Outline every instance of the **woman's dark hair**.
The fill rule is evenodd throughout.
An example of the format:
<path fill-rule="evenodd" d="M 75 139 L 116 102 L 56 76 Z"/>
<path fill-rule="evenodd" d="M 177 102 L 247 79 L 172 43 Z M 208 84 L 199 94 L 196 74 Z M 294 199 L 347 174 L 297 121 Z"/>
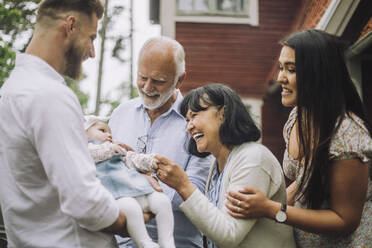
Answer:
<path fill-rule="evenodd" d="M 231 147 L 245 143 L 245 142 L 256 141 L 260 138 L 260 132 L 240 98 L 231 88 L 221 84 L 209 84 L 195 89 L 185 96 L 180 106 L 180 112 L 185 118 L 188 111 L 198 112 L 206 110 L 209 106 L 214 106 L 220 109 L 224 108 L 224 120 L 220 127 L 219 134 L 221 143 L 231 148 Z M 210 154 L 208 153 L 199 153 L 194 140 L 191 136 L 188 142 L 188 149 L 190 153 L 199 157 L 204 157 Z"/>
<path fill-rule="evenodd" d="M 302 192 L 297 197 L 304 197 L 309 207 L 313 209 L 318 209 L 321 205 L 329 196 L 329 153 L 330 143 L 332 138 L 338 129 L 344 116 L 352 112 L 362 119 L 371 133 L 370 127 L 367 121 L 361 100 L 349 75 L 344 60 L 344 52 L 346 48 L 346 43 L 335 36 L 319 30 L 306 30 L 293 33 L 280 42 L 283 46 L 289 46 L 295 50 L 296 81 L 297 83 L 297 102 L 298 114 L 297 118 L 298 126 L 300 161 L 304 161 L 304 175 L 301 179 L 298 192 Z"/>

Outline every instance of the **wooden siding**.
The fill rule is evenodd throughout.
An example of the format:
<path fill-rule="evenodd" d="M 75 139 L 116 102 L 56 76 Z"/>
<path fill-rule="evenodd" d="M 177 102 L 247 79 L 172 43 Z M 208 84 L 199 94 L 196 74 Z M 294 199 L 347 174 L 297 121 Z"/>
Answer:
<path fill-rule="evenodd" d="M 308 0 L 306 3 L 304 11 L 303 18 L 298 24 L 298 29 L 303 29 L 301 30 L 307 29 L 311 29 L 316 27 L 329 5 L 332 0 Z"/>
<path fill-rule="evenodd" d="M 371 17 L 368 22 L 364 27 L 359 38 L 360 39 L 367 34 L 367 33 L 372 32 L 372 17 Z"/>
<path fill-rule="evenodd" d="M 296 18 L 296 14 L 301 6 L 301 1 L 295 0 L 280 1 L 274 0 L 259 0 L 259 26 L 256 27 L 248 25 L 193 23 L 176 23 L 176 39 L 185 47 L 186 57 L 187 77 L 181 88 L 182 92 L 187 92 L 192 89 L 208 82 L 218 82 L 226 84 L 235 89 L 241 96 L 248 97 L 263 98 L 266 92 L 268 84 L 267 78 L 271 71 L 273 64 L 275 64 L 280 48 L 278 41 L 286 35 L 292 30 L 292 24 Z"/>

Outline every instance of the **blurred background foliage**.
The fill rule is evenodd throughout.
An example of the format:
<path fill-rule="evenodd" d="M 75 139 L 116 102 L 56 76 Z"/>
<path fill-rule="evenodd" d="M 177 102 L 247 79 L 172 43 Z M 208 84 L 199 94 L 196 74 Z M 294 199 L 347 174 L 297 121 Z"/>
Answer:
<path fill-rule="evenodd" d="M 0 74 L 0 88 L 9 75 L 10 71 L 14 68 L 15 56 L 16 51 L 23 52 L 25 49 L 31 38 L 32 33 L 30 31 L 33 27 L 36 17 L 36 11 L 39 0 L 30 0 L 26 1 L 18 0 L 4 0 L 0 2 Z"/>
<path fill-rule="evenodd" d="M 32 32 L 36 18 L 38 4 L 41 0 L 26 0 L 28 1 L 20 0 L 5 0 L 0 3 L 0 57 L 0 88 L 9 75 L 14 66 L 16 54 L 18 52 L 24 52 L 32 37 Z M 87 106 L 89 96 L 81 91 L 76 83 L 71 78 L 66 81 L 73 91 L 77 94 L 83 109 Z"/>
<path fill-rule="evenodd" d="M 8 77 L 11 71 L 14 67 L 16 53 L 20 52 L 24 52 L 31 39 L 35 21 L 36 21 L 37 9 L 40 0 L 0 0 L 0 89 Z M 98 33 L 100 37 L 102 52 L 98 59 L 103 61 L 106 48 L 104 44 L 105 40 L 113 43 L 114 45 L 111 51 L 108 51 L 108 55 L 117 60 L 121 63 L 127 65 L 131 63 L 131 59 L 126 56 L 127 49 L 130 45 L 129 41 L 131 37 L 131 33 L 124 34 L 112 31 L 112 27 L 119 19 L 121 14 L 131 9 L 126 7 L 124 1 L 114 1 L 115 5 L 108 7 Z M 116 106 L 118 106 L 123 98 L 132 98 L 138 96 L 136 89 L 128 82 L 123 82 L 120 86 L 113 89 L 103 96 L 98 96 L 96 111 L 98 115 L 100 105 L 104 106 L 106 114 L 110 114 Z M 68 86 L 77 94 L 84 113 L 88 114 L 88 104 L 90 97 L 88 93 L 83 92 L 80 88 L 79 83 L 69 78 L 65 78 Z M 101 91 L 101 81 L 103 72 L 98 69 L 99 73 L 97 83 L 97 91 Z M 104 1 L 107 7 L 110 0 Z M 82 79 L 87 78 L 84 74 Z M 92 82 L 93 87 L 96 82 Z"/>

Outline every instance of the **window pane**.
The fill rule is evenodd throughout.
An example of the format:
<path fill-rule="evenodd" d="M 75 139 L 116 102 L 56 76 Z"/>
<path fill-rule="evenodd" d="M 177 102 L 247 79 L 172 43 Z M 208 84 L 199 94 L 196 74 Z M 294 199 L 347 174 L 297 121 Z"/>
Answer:
<path fill-rule="evenodd" d="M 248 17 L 249 10 L 249 4 L 250 0 L 177 0 L 177 14 L 185 16 L 229 16 L 244 17 Z"/>
<path fill-rule="evenodd" d="M 239 13 L 243 12 L 245 8 L 244 3 L 246 1 L 242 0 L 217 0 L 217 7 L 218 11 L 227 12 L 234 12 Z"/>
<path fill-rule="evenodd" d="M 208 0 L 178 0 L 177 3 L 177 7 L 178 11 L 182 12 L 193 13 L 203 12 L 207 12 L 209 11 L 209 7 Z"/>

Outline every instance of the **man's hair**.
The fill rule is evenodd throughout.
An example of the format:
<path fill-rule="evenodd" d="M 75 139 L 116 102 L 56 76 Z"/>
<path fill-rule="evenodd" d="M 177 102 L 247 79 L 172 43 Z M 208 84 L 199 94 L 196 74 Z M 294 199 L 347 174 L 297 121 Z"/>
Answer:
<path fill-rule="evenodd" d="M 153 44 L 157 42 L 166 42 L 172 46 L 173 48 L 174 57 L 174 61 L 176 65 L 176 79 L 178 79 L 185 71 L 185 54 L 183 46 L 177 41 L 168 37 L 162 36 L 158 37 L 151 38 L 145 42 L 140 51 L 139 56 L 140 60 L 144 51 L 146 50 L 146 48 Z"/>
<path fill-rule="evenodd" d="M 99 20 L 103 15 L 104 8 L 100 0 L 42 0 L 39 6 L 37 16 L 37 23 L 41 22 L 44 17 L 48 17 L 54 19 L 60 18 L 59 14 L 70 11 L 75 11 L 86 14 L 90 18 L 94 12 Z"/>

